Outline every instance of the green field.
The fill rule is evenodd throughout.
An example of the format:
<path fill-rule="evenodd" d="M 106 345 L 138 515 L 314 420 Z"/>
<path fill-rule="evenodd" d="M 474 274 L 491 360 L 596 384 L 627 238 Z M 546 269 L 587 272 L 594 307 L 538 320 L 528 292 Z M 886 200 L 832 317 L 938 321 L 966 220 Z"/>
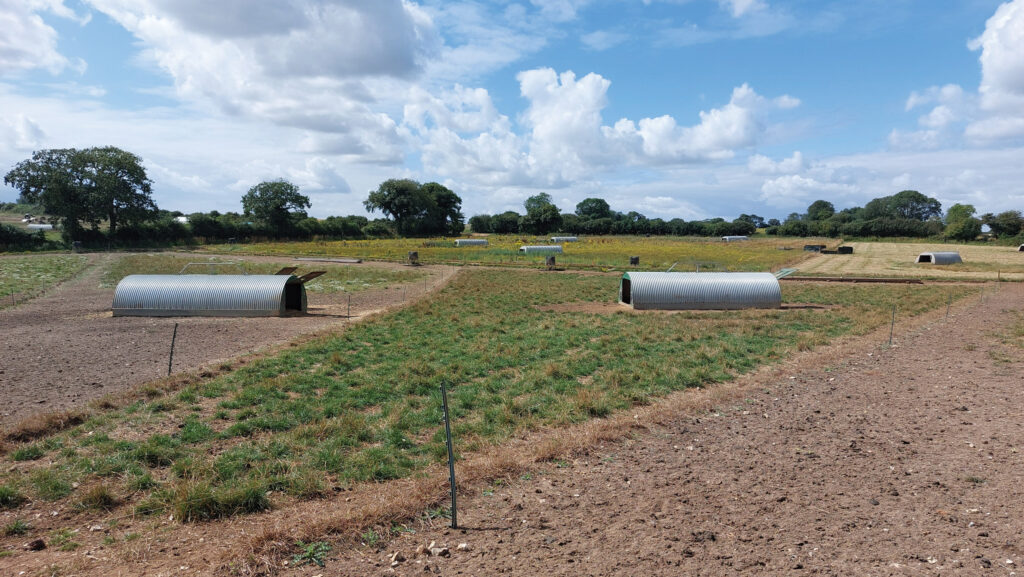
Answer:
<path fill-rule="evenodd" d="M 183 271 L 187 274 L 273 274 L 285 267 L 297 265 L 290 262 L 251 262 L 213 257 L 189 256 L 161 253 L 124 256 L 114 261 L 104 273 L 102 279 L 102 286 L 113 289 L 123 277 L 132 274 L 177 274 Z M 385 286 L 389 284 L 411 282 L 422 278 L 424 273 L 413 270 L 400 270 L 396 271 L 367 267 L 337 266 L 329 263 L 309 262 L 300 264 L 302 268 L 296 273 L 301 274 L 316 269 L 327 270 L 325 274 L 305 284 L 307 290 L 314 293 L 353 292 Z"/>
<path fill-rule="evenodd" d="M 74 276 L 86 266 L 88 259 L 79 255 L 47 254 L 43 255 L 7 256 L 0 258 L 0 307 L 9 306 L 13 303 L 12 296 L 18 301 L 38 295 L 50 287 Z"/>
<path fill-rule="evenodd" d="M 25 498 L 70 502 L 73 506 L 96 509 L 121 502 L 139 514 L 171 511 L 177 520 L 198 520 L 261 510 L 291 500 L 316 498 L 342 485 L 407 477 L 445 459 L 438 386 L 449 387 L 457 449 L 461 453 L 478 452 L 539 427 L 570 425 L 655 401 L 670 392 L 717 383 L 844 335 L 861 334 L 887 323 L 896 302 L 902 319 L 975 292 L 966 287 L 788 284 L 783 291 L 786 303 L 833 305 L 826 308 L 636 314 L 621 310 L 608 314 L 549 312 L 538 307 L 573 302 L 614 302 L 619 275 L 557 274 L 520 270 L 478 269 L 461 272 L 445 289 L 416 304 L 247 365 L 167 395 L 152 387 L 149 400 L 93 414 L 86 422 L 64 432 L 31 442 L 12 444 L 0 470 L 0 507 L 15 506 Z"/>
<path fill-rule="evenodd" d="M 801 250 L 804 244 L 838 244 L 835 239 L 793 239 L 757 238 L 744 242 L 725 243 L 718 239 L 678 237 L 599 236 L 582 238 L 579 242 L 563 243 L 564 253 L 555 255 L 557 264 L 571 268 L 614 269 L 628 269 L 629 257 L 639 256 L 641 270 L 664 270 L 675 264 L 675 270 L 693 271 L 700 265 L 701 270 L 737 271 L 763 271 L 774 270 L 804 259 L 808 255 Z M 489 235 L 489 246 L 456 248 L 453 239 L 404 239 L 211 245 L 200 250 L 221 254 L 244 254 L 345 257 L 404 262 L 409 251 L 417 251 L 422 263 L 474 264 L 535 267 L 544 265 L 545 257 L 537 254 L 525 255 L 517 252 L 521 245 L 551 245 L 549 237 L 533 237 L 517 235 Z"/>

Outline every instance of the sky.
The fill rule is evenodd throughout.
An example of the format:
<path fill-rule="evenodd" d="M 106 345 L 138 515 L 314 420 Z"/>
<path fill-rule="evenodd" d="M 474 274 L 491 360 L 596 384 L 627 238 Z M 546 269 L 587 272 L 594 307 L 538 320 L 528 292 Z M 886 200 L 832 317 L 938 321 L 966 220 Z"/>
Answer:
<path fill-rule="evenodd" d="M 241 212 L 240 199 L 249 188 L 264 180 L 286 179 L 311 199 L 313 216 L 363 214 L 366 195 L 389 177 L 440 182 L 460 195 L 466 216 L 522 209 L 525 198 L 546 191 L 564 213 L 589 196 L 605 198 L 614 210 L 690 220 L 751 214 L 780 219 L 823 198 L 842 210 L 910 188 L 941 200 L 944 209 L 956 203 L 971 204 L 981 213 L 1024 209 L 1024 0 L 478 0 L 0 0 L 0 173 L 45 148 L 117 146 L 140 156 L 153 183 L 153 200 L 165 210 Z M 0 186 L 0 201 L 15 201 L 17 190 Z"/>

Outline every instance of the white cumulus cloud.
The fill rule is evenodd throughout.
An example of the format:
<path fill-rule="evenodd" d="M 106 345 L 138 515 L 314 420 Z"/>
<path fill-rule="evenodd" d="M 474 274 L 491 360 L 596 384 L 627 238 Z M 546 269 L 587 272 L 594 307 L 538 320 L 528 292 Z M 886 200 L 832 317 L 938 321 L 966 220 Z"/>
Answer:
<path fill-rule="evenodd" d="M 57 46 L 57 32 L 50 26 L 46 24 L 40 14 L 47 12 L 63 18 L 75 20 L 83 24 L 88 21 L 88 16 L 80 17 L 63 4 L 62 0 L 29 0 L 25 1 L 7 1 L 0 3 L 0 71 L 5 73 L 37 69 L 44 69 L 55 75 L 66 69 L 72 69 L 82 72 L 87 64 L 80 59 L 70 60 L 59 52 Z"/>

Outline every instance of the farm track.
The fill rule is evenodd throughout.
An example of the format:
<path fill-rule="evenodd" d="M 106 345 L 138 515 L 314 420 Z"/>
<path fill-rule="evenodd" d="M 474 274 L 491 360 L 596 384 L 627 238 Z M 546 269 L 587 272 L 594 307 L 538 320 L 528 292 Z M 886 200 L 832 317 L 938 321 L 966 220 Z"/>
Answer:
<path fill-rule="evenodd" d="M 114 289 L 100 287 L 100 280 L 107 263 L 121 254 L 89 254 L 90 265 L 76 277 L 51 288 L 37 298 L 0 310 L 0 347 L 5 352 L 0 358 L 0 381 L 3 385 L 4 402 L 0 409 L 0 427 L 8 427 L 31 415 L 82 406 L 91 400 L 122 393 L 134 386 L 167 376 L 170 340 L 174 325 L 178 324 L 173 369 L 175 373 L 194 370 L 254 352 L 279 347 L 299 337 L 337 328 L 349 321 L 347 293 L 309 294 L 309 315 L 285 317 L 239 318 L 187 317 L 183 318 L 112 317 L 110 310 Z M 352 293 L 351 312 L 353 321 L 406 302 L 412 302 L 435 289 L 451 276 L 451 267 L 424 267 L 426 281 Z M 366 263 L 354 266 L 398 268 L 402 265 Z M 275 257 L 274 262 L 288 261 L 288 257 Z"/>

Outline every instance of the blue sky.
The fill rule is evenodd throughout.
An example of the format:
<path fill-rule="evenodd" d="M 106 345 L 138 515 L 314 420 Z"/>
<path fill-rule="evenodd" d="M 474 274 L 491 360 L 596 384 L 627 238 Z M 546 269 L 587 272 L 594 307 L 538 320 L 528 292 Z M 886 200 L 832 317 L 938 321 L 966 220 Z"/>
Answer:
<path fill-rule="evenodd" d="M 516 210 L 533 194 L 547 191 L 564 212 L 591 195 L 607 199 L 614 209 L 667 218 L 737 217 L 742 212 L 782 218 L 824 198 L 842 209 L 911 188 L 937 198 L 946 206 L 969 202 L 982 214 L 1024 207 L 1024 1 L 626 0 L 412 1 L 318 0 L 0 0 L 0 167 L 4 172 L 37 149 L 115 145 L 142 156 L 160 208 L 184 211 L 240 211 L 240 197 L 261 180 L 285 178 L 312 198 L 312 215 L 363 214 L 362 200 L 383 180 L 397 176 L 444 183 L 461 196 L 466 215 Z M 0 187 L 0 201 L 15 200 L 17 191 Z"/>

